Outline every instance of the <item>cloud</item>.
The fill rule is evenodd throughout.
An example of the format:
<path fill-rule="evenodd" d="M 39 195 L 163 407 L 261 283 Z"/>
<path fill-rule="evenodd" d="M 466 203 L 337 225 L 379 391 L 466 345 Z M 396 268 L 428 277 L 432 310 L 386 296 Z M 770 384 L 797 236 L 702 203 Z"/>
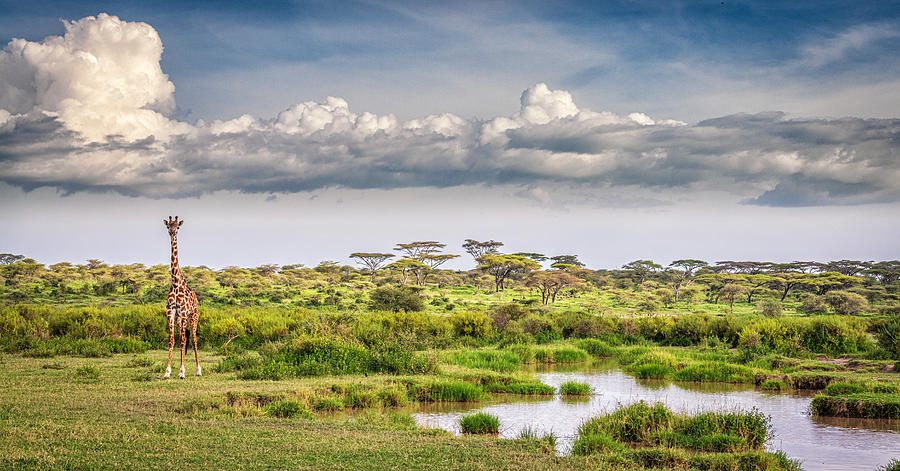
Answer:
<path fill-rule="evenodd" d="M 672 120 L 658 120 L 638 111 L 625 116 L 607 112 L 596 112 L 577 106 L 571 94 L 539 83 L 522 92 L 518 112 L 481 121 L 443 112 L 401 122 L 393 114 L 356 113 L 345 99 L 335 97 L 295 104 L 269 119 L 244 115 L 231 120 L 189 123 L 171 119 L 174 87 L 159 66 L 162 44 L 153 27 L 102 14 L 66 24 L 66 34 L 34 43 L 15 38 L 0 54 L 0 180 L 29 189 L 48 185 L 67 192 L 103 191 L 172 199 L 224 190 L 271 194 L 318 190 L 331 187 L 362 189 L 488 185 L 519 185 L 520 195 L 548 203 L 552 195 L 543 188 L 567 187 L 590 193 L 592 188 L 622 188 L 623 193 L 635 188 L 682 191 L 731 190 L 750 204 L 778 206 L 856 204 L 900 200 L 900 164 L 896 150 L 900 141 L 900 119 L 789 119 L 782 113 L 736 114 L 689 124 Z"/>

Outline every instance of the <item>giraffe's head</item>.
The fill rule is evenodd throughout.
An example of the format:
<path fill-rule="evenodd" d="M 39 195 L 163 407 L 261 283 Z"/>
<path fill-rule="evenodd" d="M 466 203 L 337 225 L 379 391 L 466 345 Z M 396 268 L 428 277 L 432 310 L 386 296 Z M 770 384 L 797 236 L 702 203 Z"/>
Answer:
<path fill-rule="evenodd" d="M 173 219 L 170 215 L 169 218 L 163 220 L 165 226 L 167 227 L 170 237 L 174 237 L 178 229 L 183 224 L 183 220 L 179 220 L 177 216 Z"/>

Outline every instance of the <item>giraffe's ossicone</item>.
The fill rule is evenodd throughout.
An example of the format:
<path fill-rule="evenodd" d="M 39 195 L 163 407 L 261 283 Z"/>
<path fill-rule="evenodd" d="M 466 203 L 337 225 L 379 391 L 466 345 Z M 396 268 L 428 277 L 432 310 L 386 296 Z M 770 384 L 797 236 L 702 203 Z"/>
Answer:
<path fill-rule="evenodd" d="M 163 220 L 168 230 L 171 242 L 171 285 L 167 299 L 166 314 L 169 330 L 169 347 L 168 362 L 164 377 L 167 380 L 170 376 L 172 355 L 175 343 L 175 328 L 179 328 L 181 339 L 181 364 L 179 378 L 184 379 L 185 373 L 184 360 L 187 342 L 186 329 L 190 325 L 198 377 L 202 374 L 199 360 L 196 331 L 199 320 L 198 301 L 195 292 L 187 286 L 178 263 L 177 241 L 176 234 L 185 221 L 170 217 Z"/>

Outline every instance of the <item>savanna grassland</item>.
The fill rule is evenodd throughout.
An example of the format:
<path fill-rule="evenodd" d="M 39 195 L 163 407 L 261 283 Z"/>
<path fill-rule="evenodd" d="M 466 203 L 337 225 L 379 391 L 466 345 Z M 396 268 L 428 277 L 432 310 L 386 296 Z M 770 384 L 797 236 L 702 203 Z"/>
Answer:
<path fill-rule="evenodd" d="M 532 365 L 613 360 L 630 376 L 680 381 L 747 383 L 765 390 L 817 389 L 812 414 L 900 419 L 900 262 L 772 263 L 677 261 L 666 268 L 641 259 L 616 270 L 588 270 L 573 256 L 559 256 L 544 270 L 540 253 L 505 255 L 489 251 L 477 255 L 478 268 L 468 271 L 441 270 L 435 259 L 409 256 L 388 266 L 362 269 L 326 262 L 312 268 L 291 265 L 217 269 L 183 267 L 185 277 L 200 299 L 200 358 L 204 376 L 162 381 L 168 338 L 164 302 L 169 285 L 168 266 L 108 266 L 95 259 L 84 265 L 58 264 L 47 267 L 24 257 L 8 256 L 0 267 L 0 385 L 0 467 L 7 469 L 53 468 L 119 468 L 484 469 L 797 469 L 798 463 L 762 447 L 771 432 L 768 418 L 750 410 L 682 416 L 660 405 L 637 403 L 591 419 L 580 428 L 570 456 L 556 456 L 554 436 L 525 432 L 516 440 L 497 439 L 494 417 L 478 415 L 464 417 L 463 436 L 417 427 L 409 414 L 422 404 L 449 402 L 490 402 L 519 397 L 596 394 L 583 384 L 564 384 L 558 392 L 528 372 Z M 188 348 L 188 373 L 194 357 Z"/>

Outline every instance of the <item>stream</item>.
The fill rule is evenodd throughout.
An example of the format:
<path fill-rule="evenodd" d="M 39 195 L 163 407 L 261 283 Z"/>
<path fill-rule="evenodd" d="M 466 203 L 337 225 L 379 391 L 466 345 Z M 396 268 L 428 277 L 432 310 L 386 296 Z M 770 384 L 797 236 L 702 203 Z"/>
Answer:
<path fill-rule="evenodd" d="M 639 380 L 611 367 L 574 365 L 534 372 L 543 383 L 558 388 L 563 382 L 574 381 L 590 384 L 594 392 L 593 396 L 576 399 L 555 397 L 529 398 L 510 396 L 508 402 L 481 404 L 435 404 L 422 407 L 413 416 L 419 426 L 441 428 L 456 434 L 460 433 L 458 422 L 461 416 L 480 411 L 488 412 L 500 418 L 500 438 L 516 438 L 524 428 L 529 427 L 540 435 L 551 431 L 557 438 L 557 453 L 568 455 L 578 427 L 589 418 L 613 411 L 618 404 L 626 405 L 642 400 L 649 403 L 661 402 L 674 411 L 685 412 L 748 410 L 754 407 L 771 417 L 774 435 L 766 444 L 768 450 L 783 450 L 789 457 L 801 460 L 804 470 L 873 470 L 900 456 L 900 420 L 860 419 L 810 416 L 808 410 L 814 391 L 794 391 L 787 393 L 758 392 L 753 386 L 716 383 L 691 383 L 660 380 Z"/>

